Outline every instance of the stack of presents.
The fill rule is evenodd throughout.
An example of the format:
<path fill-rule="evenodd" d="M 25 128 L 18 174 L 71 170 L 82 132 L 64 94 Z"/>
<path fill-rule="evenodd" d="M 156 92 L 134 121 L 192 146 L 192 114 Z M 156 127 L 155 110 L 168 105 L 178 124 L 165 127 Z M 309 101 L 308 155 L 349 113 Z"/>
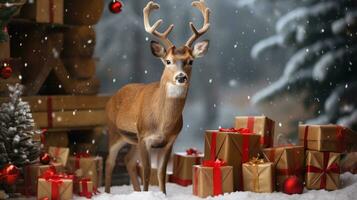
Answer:
<path fill-rule="evenodd" d="M 90 198 L 99 191 L 96 189 L 102 185 L 102 171 L 103 161 L 101 157 L 95 156 L 91 156 L 85 153 L 80 153 L 70 157 L 69 148 L 53 147 L 49 147 L 48 154 L 50 156 L 51 160 L 44 162 L 43 161 L 23 167 L 24 178 L 21 184 L 17 185 L 17 190 L 26 196 L 33 196 L 37 195 L 37 199 L 72 199 L 74 193 L 75 194 L 88 198 Z"/>
<path fill-rule="evenodd" d="M 350 129 L 335 125 L 299 125 L 299 145 L 286 144 L 286 145 L 273 146 L 274 134 L 274 121 L 264 116 L 254 117 L 235 117 L 235 128 L 221 128 L 217 130 L 206 130 L 203 154 L 191 149 L 184 153 L 178 153 L 174 154 L 173 174 L 170 174 L 170 181 L 185 186 L 193 184 L 193 194 L 200 197 L 213 196 L 236 191 L 248 191 L 260 193 L 271 193 L 275 191 L 283 191 L 284 182 L 290 177 L 296 177 L 304 184 L 307 189 L 318 189 L 335 190 L 340 187 L 340 158 L 342 154 L 357 150 L 357 134 Z"/>
<path fill-rule="evenodd" d="M 8 84 L 22 83 L 25 87 L 23 100 L 29 102 L 35 123 L 38 128 L 47 130 L 46 134 L 45 149 L 51 146 L 70 147 L 71 152 L 86 151 L 95 154 L 97 150 L 93 144 L 101 138 L 103 130 L 106 124 L 105 117 L 105 105 L 110 97 L 98 95 L 100 83 L 96 76 L 96 65 L 99 60 L 93 57 L 96 41 L 94 26 L 100 19 L 104 8 L 104 0 L 92 0 L 84 2 L 80 0 L 32 0 L 25 3 L 16 15 L 9 22 L 6 27 L 7 35 L 4 41 L 0 41 L 0 69 L 7 67 L 12 68 L 12 73 L 6 78 L 0 78 L 0 104 L 8 101 Z"/>

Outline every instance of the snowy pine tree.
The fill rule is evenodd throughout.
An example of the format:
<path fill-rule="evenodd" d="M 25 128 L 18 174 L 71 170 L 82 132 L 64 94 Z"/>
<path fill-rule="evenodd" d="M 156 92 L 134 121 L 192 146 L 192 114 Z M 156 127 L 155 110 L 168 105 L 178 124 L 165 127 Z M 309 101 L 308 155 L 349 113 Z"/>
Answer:
<path fill-rule="evenodd" d="M 272 13 L 280 13 L 274 18 L 278 18 L 275 26 L 276 34 L 257 43 L 252 50 L 252 58 L 261 58 L 264 53 L 278 48 L 293 52 L 293 54 L 285 65 L 285 69 L 279 80 L 257 93 L 253 98 L 253 103 L 270 102 L 275 98 L 279 98 L 283 94 L 288 93 L 292 95 L 301 95 L 302 91 L 307 92 L 306 102 L 306 106 L 315 106 L 315 113 L 317 118 L 309 120 L 307 123 L 316 123 L 320 124 L 335 123 L 340 124 L 357 129 L 357 97 L 354 93 L 357 89 L 356 69 L 354 69 L 357 65 L 357 5 L 356 1 L 350 0 L 305 0 L 301 1 L 269 0 L 258 1 L 254 0 L 244 0 L 242 5 L 249 6 L 253 9 L 256 8 L 271 8 L 275 5 L 281 3 L 287 6 L 289 1 L 291 6 L 283 11 L 278 12 L 274 10 Z"/>
<path fill-rule="evenodd" d="M 38 133 L 34 126 L 34 121 L 31 113 L 29 103 L 22 101 L 21 97 L 23 90 L 23 85 L 17 84 L 13 86 L 9 86 L 10 96 L 9 102 L 2 104 L 0 108 L 0 168 L 2 168 L 5 164 L 9 163 L 13 164 L 18 167 L 21 167 L 30 163 L 31 163 L 37 159 L 39 155 L 40 147 L 37 143 L 33 141 L 33 136 Z"/>

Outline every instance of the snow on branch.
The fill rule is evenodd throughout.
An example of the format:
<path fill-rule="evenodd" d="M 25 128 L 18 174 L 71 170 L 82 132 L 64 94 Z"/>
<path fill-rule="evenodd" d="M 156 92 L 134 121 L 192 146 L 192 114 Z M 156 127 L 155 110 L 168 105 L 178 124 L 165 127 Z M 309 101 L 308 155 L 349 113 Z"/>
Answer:
<path fill-rule="evenodd" d="M 330 76 L 334 76 L 339 69 L 339 68 L 343 68 L 348 69 L 345 65 L 349 65 L 348 64 L 351 59 L 357 52 L 357 47 L 350 48 L 344 47 L 341 48 L 335 51 L 331 51 L 322 56 L 316 64 L 314 65 L 313 70 L 313 75 L 314 79 L 320 81 L 320 82 L 324 81 Z M 342 70 L 339 71 L 343 71 L 343 69 Z"/>
<path fill-rule="evenodd" d="M 348 127 L 352 128 L 353 127 L 357 127 L 357 110 L 351 113 L 351 114 L 340 118 L 337 122 L 337 124 Z"/>
<path fill-rule="evenodd" d="M 339 4 L 335 2 L 323 2 L 310 7 L 304 7 L 296 8 L 296 9 L 289 12 L 278 20 L 276 24 L 276 32 L 279 33 L 286 32 L 284 31 L 291 29 L 289 28 L 295 27 L 300 23 L 309 23 L 308 20 L 310 19 L 323 18 L 329 15 L 334 15 L 333 13 L 337 14 L 340 8 L 339 9 Z"/>
<path fill-rule="evenodd" d="M 269 101 L 275 98 L 279 97 L 283 94 L 289 92 L 290 90 L 295 91 L 305 88 L 306 85 L 310 85 L 314 83 L 314 81 L 312 78 L 312 70 L 302 70 L 294 74 L 294 76 L 288 78 L 283 76 L 280 79 L 269 86 L 258 92 L 252 97 L 252 103 L 255 104 L 260 104 L 258 103 Z"/>
<path fill-rule="evenodd" d="M 301 49 L 292 56 L 288 61 L 285 68 L 283 76 L 290 76 L 297 71 L 311 66 L 319 57 L 327 52 L 332 50 L 344 44 L 345 44 L 345 40 L 342 38 L 328 38 L 328 39 L 320 41 L 318 41 L 315 43 L 311 45 Z"/>
<path fill-rule="evenodd" d="M 343 84 L 339 86 L 337 86 L 326 100 L 324 106 L 324 111 L 328 116 L 331 120 L 334 117 L 338 116 L 340 111 L 341 106 L 351 104 L 354 102 L 357 102 L 357 96 L 355 95 L 357 91 L 357 83 L 356 81 L 347 85 Z"/>
<path fill-rule="evenodd" d="M 281 35 L 276 35 L 269 37 L 260 41 L 253 46 L 251 53 L 252 58 L 256 59 L 257 58 L 261 55 L 261 53 L 267 50 L 272 48 L 281 46 L 283 43 L 284 37 Z"/>
<path fill-rule="evenodd" d="M 333 32 L 333 33 L 337 34 L 341 34 L 347 32 L 347 30 L 351 27 L 353 27 L 357 25 L 357 12 L 356 10 L 352 10 L 354 11 L 347 12 L 345 17 L 335 21 L 332 23 L 331 28 Z"/>

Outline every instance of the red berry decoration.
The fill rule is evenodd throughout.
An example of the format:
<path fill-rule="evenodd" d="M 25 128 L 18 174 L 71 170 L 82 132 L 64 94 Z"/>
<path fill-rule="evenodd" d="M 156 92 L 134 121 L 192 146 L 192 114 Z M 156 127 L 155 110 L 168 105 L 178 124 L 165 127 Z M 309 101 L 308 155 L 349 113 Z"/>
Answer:
<path fill-rule="evenodd" d="M 4 177 L 4 181 L 7 185 L 11 185 L 15 184 L 15 183 L 17 180 L 19 174 L 19 170 L 18 169 L 15 165 L 9 164 L 7 165 L 6 165 L 2 171 L 2 176 Z"/>
<path fill-rule="evenodd" d="M 10 66 L 6 66 L 2 68 L 1 71 L 1 76 L 5 79 L 7 79 L 11 77 L 13 71 L 11 67 Z"/>
<path fill-rule="evenodd" d="M 50 163 L 51 159 L 51 156 L 47 153 L 42 153 L 40 156 L 40 160 L 41 164 L 42 164 L 46 165 Z"/>
<path fill-rule="evenodd" d="M 283 186 L 283 192 L 290 195 L 293 194 L 302 194 L 303 192 L 303 184 L 301 180 L 296 176 L 292 176 L 285 179 Z"/>
<path fill-rule="evenodd" d="M 114 1 L 111 1 L 109 5 L 109 9 L 112 13 L 117 14 L 121 12 L 122 11 L 122 7 L 123 5 L 120 1 L 116 0 L 112 0 Z"/>

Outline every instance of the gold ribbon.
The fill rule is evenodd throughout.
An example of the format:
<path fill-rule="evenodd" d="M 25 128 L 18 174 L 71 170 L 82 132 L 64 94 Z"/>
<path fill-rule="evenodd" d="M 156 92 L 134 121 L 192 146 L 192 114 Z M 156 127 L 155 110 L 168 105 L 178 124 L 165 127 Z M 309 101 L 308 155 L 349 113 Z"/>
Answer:
<path fill-rule="evenodd" d="M 259 184 L 259 179 L 258 166 L 259 164 L 263 164 L 265 163 L 263 159 L 259 159 L 258 157 L 254 157 L 247 163 L 253 166 L 254 167 L 253 172 L 253 178 L 252 182 L 253 186 L 253 190 L 254 192 L 258 192 L 260 191 Z"/>

